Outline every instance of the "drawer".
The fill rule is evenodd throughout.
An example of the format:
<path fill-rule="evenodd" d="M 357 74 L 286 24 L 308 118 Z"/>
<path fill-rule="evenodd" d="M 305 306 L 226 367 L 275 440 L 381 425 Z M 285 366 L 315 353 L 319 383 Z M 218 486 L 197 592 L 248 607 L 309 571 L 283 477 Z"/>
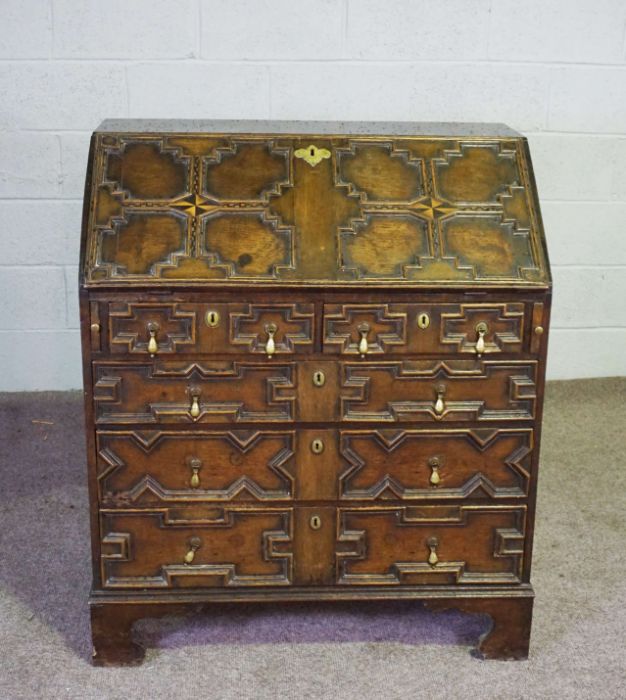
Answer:
<path fill-rule="evenodd" d="M 522 575 L 526 514 L 526 507 L 492 506 L 412 506 L 366 507 L 357 509 L 339 508 L 338 521 L 337 583 L 347 585 L 392 585 L 487 584 L 520 583 Z"/>
<path fill-rule="evenodd" d="M 392 361 L 342 363 L 340 402 L 341 419 L 345 421 L 377 421 L 393 422 L 416 421 L 466 421 L 523 420 L 535 417 L 537 361 L 465 360 L 406 360 Z"/>
<path fill-rule="evenodd" d="M 399 430 L 340 430 L 338 449 L 341 465 L 338 481 L 340 499 L 369 500 L 390 499 L 403 500 L 449 499 L 520 498 L 527 496 L 529 488 L 533 442 L 533 429 L 497 429 L 484 431 L 463 429 L 430 430 L 413 429 Z"/>
<path fill-rule="evenodd" d="M 97 423 L 219 423 L 269 421 L 281 422 L 294 420 L 295 404 L 296 365 L 292 363 L 267 363 L 230 361 L 194 362 L 165 362 L 156 360 L 143 363 L 94 362 L 94 399 Z"/>
<path fill-rule="evenodd" d="M 245 303 L 215 303 L 141 302 L 119 303 L 109 303 L 108 316 L 108 346 L 111 353 L 151 356 L 191 353 L 198 354 L 229 354 L 288 355 L 312 351 L 314 346 L 314 320 L 313 303 L 277 303 L 267 304 Z"/>
<path fill-rule="evenodd" d="M 101 575 L 104 588 L 148 588 L 289 585 L 292 581 L 292 542 L 293 514 L 291 509 L 199 508 L 194 510 L 189 508 L 140 511 L 100 511 L 101 551 Z"/>
<path fill-rule="evenodd" d="M 107 507 L 187 502 L 246 500 L 288 500 L 294 497 L 294 465 L 296 453 L 296 431 L 218 430 L 201 430 L 192 432 L 124 430 L 120 431 L 97 431 L 97 444 L 98 486 L 100 503 Z"/>
<path fill-rule="evenodd" d="M 301 428 L 297 431 L 247 430 L 199 430 L 194 432 L 123 430 L 97 430 L 99 501 L 106 507 L 150 506 L 167 504 L 220 501 L 324 501 L 347 500 L 360 501 L 524 498 L 528 493 L 533 445 L 532 428 L 515 429 L 473 430 L 468 428 L 439 430 L 414 429 L 398 430 L 344 430 Z"/>
<path fill-rule="evenodd" d="M 97 423 L 176 423 L 385 421 L 390 422 L 421 421 L 470 421 L 525 420 L 535 417 L 537 362 L 533 361 L 475 360 L 407 360 L 392 361 L 341 363 L 333 361 L 267 362 L 229 361 L 121 363 L 94 362 L 94 400 Z"/>
<path fill-rule="evenodd" d="M 519 303 L 471 303 L 449 304 L 415 303 L 386 303 L 324 304 L 323 347 L 325 353 L 349 356 L 374 356 L 386 354 L 470 354 L 479 356 L 498 353 L 518 353 L 534 351 L 524 333 L 530 321 L 531 304 Z"/>
<path fill-rule="evenodd" d="M 526 506 L 391 506 L 338 507 L 326 506 L 256 508 L 247 506 L 202 507 L 198 506 L 144 510 L 100 510 L 102 586 L 107 589 L 130 588 L 240 587 L 306 585 L 435 585 L 520 583 L 522 574 L 526 513 Z"/>

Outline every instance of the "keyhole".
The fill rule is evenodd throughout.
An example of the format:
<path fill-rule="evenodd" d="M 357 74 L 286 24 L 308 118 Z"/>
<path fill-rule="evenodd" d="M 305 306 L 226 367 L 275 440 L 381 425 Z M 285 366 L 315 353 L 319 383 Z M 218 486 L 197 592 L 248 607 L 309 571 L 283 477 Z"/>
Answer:
<path fill-rule="evenodd" d="M 315 150 L 312 146 L 312 148 L 310 148 L 310 156 L 312 156 L 312 158 L 315 154 Z"/>
<path fill-rule="evenodd" d="M 324 385 L 325 381 L 325 373 L 320 370 L 318 370 L 313 373 L 313 382 L 315 386 L 320 387 Z"/>
<path fill-rule="evenodd" d="M 315 530 L 316 530 L 320 529 L 321 525 L 321 519 L 319 515 L 313 515 L 310 520 L 310 527 Z"/>
<path fill-rule="evenodd" d="M 419 328 L 424 329 L 428 328 L 430 321 L 429 315 L 426 313 L 422 313 L 420 314 L 419 314 L 417 323 Z"/>
<path fill-rule="evenodd" d="M 213 310 L 209 310 L 206 315 L 206 322 L 209 327 L 216 327 L 219 323 L 220 318 L 218 312 Z"/>
<path fill-rule="evenodd" d="M 322 440 L 318 438 L 317 438 L 312 441 L 311 445 L 311 449 L 314 454 L 320 454 L 323 452 L 324 448 L 324 444 Z"/>

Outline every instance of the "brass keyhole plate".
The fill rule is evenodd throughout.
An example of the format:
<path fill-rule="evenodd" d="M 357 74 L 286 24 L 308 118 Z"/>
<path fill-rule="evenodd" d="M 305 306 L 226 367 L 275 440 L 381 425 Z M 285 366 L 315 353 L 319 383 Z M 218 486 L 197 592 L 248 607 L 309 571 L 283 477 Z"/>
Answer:
<path fill-rule="evenodd" d="M 331 158 L 331 152 L 327 149 L 323 148 L 319 148 L 312 144 L 307 147 L 298 149 L 293 153 L 295 157 L 303 160 L 313 167 L 317 166 L 322 160 Z"/>
<path fill-rule="evenodd" d="M 210 310 L 206 312 L 205 319 L 206 325 L 210 327 L 218 327 L 220 320 L 220 316 L 218 312 L 214 310 Z"/>
<path fill-rule="evenodd" d="M 318 387 L 322 387 L 325 383 L 325 379 L 326 379 L 324 372 L 320 370 L 316 370 L 313 374 L 313 384 Z"/>
<path fill-rule="evenodd" d="M 429 327 L 430 323 L 430 318 L 428 314 L 426 313 L 420 313 L 417 318 L 417 324 L 420 329 L 425 329 Z"/>
<path fill-rule="evenodd" d="M 310 520 L 310 527 L 315 530 L 317 530 L 321 528 L 321 519 L 319 515 L 313 515 Z"/>
<path fill-rule="evenodd" d="M 318 438 L 317 438 L 312 441 L 311 445 L 311 449 L 314 454 L 319 454 L 323 452 L 324 448 L 324 444 L 322 440 Z"/>

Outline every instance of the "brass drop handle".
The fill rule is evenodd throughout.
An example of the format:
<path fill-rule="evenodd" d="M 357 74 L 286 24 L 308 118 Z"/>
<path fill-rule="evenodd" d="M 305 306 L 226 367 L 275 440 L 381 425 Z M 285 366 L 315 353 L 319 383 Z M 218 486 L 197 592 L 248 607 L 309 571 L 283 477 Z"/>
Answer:
<path fill-rule="evenodd" d="M 435 567 L 439 561 L 438 554 L 437 556 L 436 550 L 438 546 L 438 541 L 436 537 L 432 537 L 428 539 L 427 544 L 429 549 L 428 562 L 431 567 Z"/>
<path fill-rule="evenodd" d="M 436 387 L 437 397 L 434 406 L 434 410 L 437 418 L 442 416 L 445 410 L 445 406 L 444 397 L 446 389 L 445 385 L 441 384 Z"/>
<path fill-rule="evenodd" d="M 193 419 L 197 419 L 199 416 L 201 411 L 199 403 L 200 393 L 200 389 L 196 387 L 192 387 L 188 390 L 191 396 L 191 403 L 189 411 L 190 414 Z"/>
<path fill-rule="evenodd" d="M 363 357 L 368 353 L 369 347 L 368 343 L 367 336 L 370 330 L 370 325 L 365 322 L 360 324 L 357 329 L 360 335 L 358 347 L 359 354 Z"/>
<path fill-rule="evenodd" d="M 436 486 L 440 484 L 441 478 L 439 473 L 440 461 L 439 457 L 433 457 L 429 459 L 428 464 L 431 469 L 431 474 L 429 480 L 431 485 Z"/>
<path fill-rule="evenodd" d="M 200 482 L 199 472 L 202 466 L 202 461 L 197 458 L 191 458 L 189 461 L 189 466 L 192 472 L 190 480 L 190 486 L 195 489 L 199 488 Z"/>
<path fill-rule="evenodd" d="M 199 537 L 192 537 L 188 543 L 189 548 L 184 557 L 184 564 L 188 565 L 193 563 L 197 550 L 201 547 L 202 542 Z"/>
<path fill-rule="evenodd" d="M 276 346 L 274 336 L 277 330 L 277 327 L 275 323 L 269 323 L 265 325 L 265 331 L 268 337 L 265 346 L 265 351 L 267 356 L 271 358 L 274 354 L 276 350 Z"/>
<path fill-rule="evenodd" d="M 475 329 L 477 333 L 477 339 L 475 347 L 476 354 L 480 355 L 484 353 L 485 349 L 485 344 L 484 337 L 488 330 L 488 325 L 484 322 L 480 322 L 476 325 Z"/>
<path fill-rule="evenodd" d="M 156 335 L 159 329 L 159 327 L 157 323 L 150 321 L 147 325 L 147 329 L 149 334 L 149 338 L 148 342 L 147 349 L 150 355 L 153 356 L 158 352 L 158 344 L 157 340 Z"/>

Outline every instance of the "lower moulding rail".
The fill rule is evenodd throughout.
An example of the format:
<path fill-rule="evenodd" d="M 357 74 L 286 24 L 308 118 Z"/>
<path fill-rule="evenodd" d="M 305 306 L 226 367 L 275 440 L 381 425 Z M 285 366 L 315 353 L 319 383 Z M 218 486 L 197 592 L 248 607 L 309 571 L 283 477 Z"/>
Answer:
<path fill-rule="evenodd" d="M 490 615 L 492 625 L 481 637 L 474 655 L 488 659 L 526 659 L 528 655 L 534 593 L 529 583 L 514 587 L 457 587 L 450 589 L 439 587 L 407 587 L 397 588 L 369 587 L 365 589 L 309 588 L 202 591 L 174 591 L 164 594 L 134 592 L 124 595 L 93 591 L 90 600 L 93 646 L 93 663 L 98 666 L 140 664 L 146 651 L 132 639 L 132 626 L 137 620 L 196 612 L 220 603 L 252 602 L 281 603 L 308 601 L 338 601 L 365 600 L 369 601 L 414 600 L 433 610 L 457 609 L 469 613 Z"/>

